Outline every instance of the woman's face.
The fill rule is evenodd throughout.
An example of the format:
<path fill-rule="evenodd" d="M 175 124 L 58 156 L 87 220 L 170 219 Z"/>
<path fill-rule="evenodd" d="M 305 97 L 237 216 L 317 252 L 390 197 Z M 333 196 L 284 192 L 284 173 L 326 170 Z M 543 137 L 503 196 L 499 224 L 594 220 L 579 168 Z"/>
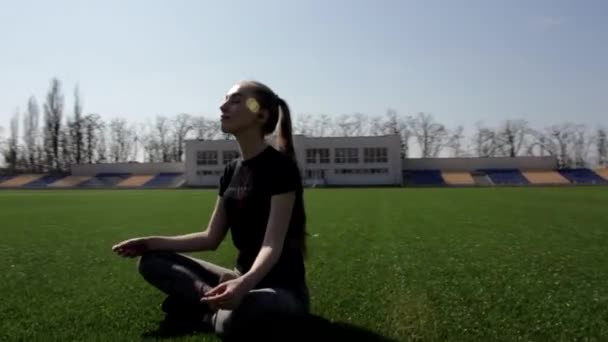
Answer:
<path fill-rule="evenodd" d="M 225 96 L 224 101 L 220 107 L 221 113 L 221 130 L 225 133 L 237 134 L 242 131 L 254 128 L 261 128 L 261 122 L 259 114 L 260 109 L 257 101 L 253 98 L 248 90 L 237 84 L 231 88 Z"/>

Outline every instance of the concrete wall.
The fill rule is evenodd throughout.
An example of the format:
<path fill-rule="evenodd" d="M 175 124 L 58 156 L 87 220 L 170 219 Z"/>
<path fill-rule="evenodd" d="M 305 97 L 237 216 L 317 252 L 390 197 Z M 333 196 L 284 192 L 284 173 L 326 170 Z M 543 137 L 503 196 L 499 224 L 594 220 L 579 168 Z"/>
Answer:
<path fill-rule="evenodd" d="M 74 176 L 93 176 L 99 173 L 129 173 L 139 175 L 165 173 L 183 173 L 185 169 L 185 163 L 108 163 L 106 164 L 79 164 L 71 165 L 71 174 Z"/>
<path fill-rule="evenodd" d="M 510 168 L 524 170 L 551 170 L 557 168 L 557 160 L 553 157 L 517 157 L 513 158 L 505 157 L 491 157 L 487 158 L 438 158 L 408 159 L 402 160 L 402 164 L 403 170 L 439 169 L 443 171 L 473 171 L 479 169 L 488 169 L 497 168 L 508 169 Z"/>
<path fill-rule="evenodd" d="M 325 184 L 330 185 L 396 185 L 401 184 L 402 180 L 400 154 L 401 141 L 399 135 L 390 135 L 388 136 L 338 137 L 322 137 L 310 138 L 299 135 L 298 145 L 299 161 L 305 170 L 325 170 Z M 329 156 L 330 162 L 325 164 L 310 164 L 306 163 L 306 150 L 312 148 L 329 148 L 330 155 Z M 369 147 L 383 147 L 387 148 L 387 155 L 388 159 L 386 163 L 364 163 L 364 149 Z M 358 148 L 359 163 L 335 163 L 335 148 L 348 148 Z M 388 173 L 384 174 L 336 174 L 336 169 L 388 169 Z"/>
<path fill-rule="evenodd" d="M 372 137 L 308 137 L 301 135 L 296 135 L 293 140 L 296 151 L 296 157 L 303 173 L 304 183 L 317 183 L 329 185 L 358 185 L 401 184 L 402 179 L 400 155 L 400 137 L 396 135 Z M 231 140 L 214 140 L 210 141 L 186 140 L 186 162 L 185 166 L 186 184 L 194 186 L 218 186 L 220 174 L 223 170 L 222 155 L 223 151 L 238 151 L 238 146 L 236 142 Z M 386 147 L 388 162 L 384 163 L 364 163 L 364 152 L 365 147 Z M 335 148 L 358 148 L 359 163 L 335 163 Z M 329 157 L 330 163 L 307 163 L 306 156 L 306 150 L 312 148 L 328 148 L 330 153 Z M 218 165 L 196 165 L 196 155 L 198 150 L 213 150 L 218 151 Z M 362 173 L 358 174 L 336 174 L 336 169 L 387 169 L 389 173 L 383 174 Z M 307 179 L 307 170 L 325 170 L 325 179 Z M 215 173 L 211 175 L 200 175 L 203 170 Z"/>

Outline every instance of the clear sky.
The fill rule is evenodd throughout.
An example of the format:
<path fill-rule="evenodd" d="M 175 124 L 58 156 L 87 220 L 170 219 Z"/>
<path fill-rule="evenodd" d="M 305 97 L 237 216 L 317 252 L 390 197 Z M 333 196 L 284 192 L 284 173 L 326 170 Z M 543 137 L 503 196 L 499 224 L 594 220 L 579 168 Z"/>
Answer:
<path fill-rule="evenodd" d="M 403 113 L 429 112 L 450 127 L 460 124 L 469 126 L 480 120 L 493 124 L 507 118 L 526 118 L 535 126 L 556 122 L 570 121 L 608 125 L 608 1 L 517 0 L 503 1 L 472 0 L 452 1 L 360 0 L 238 1 L 64 0 L 16 1 L 0 0 L 0 122 L 6 138 L 9 119 L 17 107 L 24 111 L 29 96 L 34 95 L 42 103 L 51 78 L 56 76 L 63 82 L 67 113 L 71 115 L 73 87 L 79 83 L 86 113 L 95 112 L 106 118 L 125 117 L 134 122 L 145 122 L 158 114 L 171 115 L 183 112 L 216 116 L 220 99 L 233 83 L 241 79 L 257 79 L 267 83 L 289 102 L 294 112 L 336 115 L 347 113 L 383 114 L 389 107 Z"/>

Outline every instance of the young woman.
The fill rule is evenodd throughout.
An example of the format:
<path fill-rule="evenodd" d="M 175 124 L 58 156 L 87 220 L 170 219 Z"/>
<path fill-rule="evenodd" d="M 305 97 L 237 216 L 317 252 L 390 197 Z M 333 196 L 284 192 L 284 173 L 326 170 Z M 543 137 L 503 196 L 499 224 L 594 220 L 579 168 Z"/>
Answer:
<path fill-rule="evenodd" d="M 153 236 L 126 240 L 113 246 L 114 251 L 124 257 L 139 257 L 138 269 L 145 280 L 168 295 L 161 307 L 169 315 L 200 320 L 209 324 L 219 335 L 229 335 L 243 327 L 252 319 L 261 317 L 265 314 L 303 314 L 309 311 L 309 298 L 304 264 L 306 229 L 306 218 L 303 200 L 303 187 L 294 151 L 290 113 L 287 103 L 264 84 L 252 81 L 239 82 L 229 90 L 221 107 L 221 128 L 223 132 L 234 135 L 239 145 L 241 156 L 227 165 L 220 180 L 219 193 L 206 231 L 176 236 Z M 238 253 L 235 269 L 228 269 L 182 254 L 186 252 L 216 250 L 229 230 Z M 268 144 L 266 138 L 273 133 L 276 139 L 276 148 Z"/>

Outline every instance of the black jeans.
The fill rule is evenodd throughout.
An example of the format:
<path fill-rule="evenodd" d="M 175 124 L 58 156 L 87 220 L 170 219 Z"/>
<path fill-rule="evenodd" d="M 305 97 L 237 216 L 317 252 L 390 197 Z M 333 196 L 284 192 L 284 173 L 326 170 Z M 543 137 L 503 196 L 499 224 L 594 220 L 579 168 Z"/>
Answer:
<path fill-rule="evenodd" d="M 138 261 L 138 269 L 145 280 L 166 294 L 193 305 L 199 305 L 202 293 L 216 286 L 222 281 L 240 276 L 238 272 L 198 259 L 177 253 L 169 252 L 151 252 L 140 257 Z M 248 322 L 256 318 L 256 324 L 260 324 L 259 317 L 265 314 L 273 315 L 292 314 L 290 315 L 308 314 L 308 304 L 300 300 L 290 291 L 279 288 L 259 288 L 250 291 L 235 310 L 225 310 L 221 309 L 212 313 L 211 323 L 215 332 L 219 335 L 228 335 L 241 327 L 247 326 Z"/>

